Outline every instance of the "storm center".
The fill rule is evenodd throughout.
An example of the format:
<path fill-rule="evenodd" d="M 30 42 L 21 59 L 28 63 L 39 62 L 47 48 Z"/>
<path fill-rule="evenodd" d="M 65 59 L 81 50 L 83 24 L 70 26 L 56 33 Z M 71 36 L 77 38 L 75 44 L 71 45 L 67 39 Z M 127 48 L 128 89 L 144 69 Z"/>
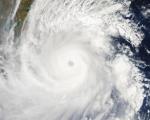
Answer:
<path fill-rule="evenodd" d="M 68 63 L 69 66 L 72 67 L 74 66 L 74 62 L 71 60 L 69 60 Z"/>

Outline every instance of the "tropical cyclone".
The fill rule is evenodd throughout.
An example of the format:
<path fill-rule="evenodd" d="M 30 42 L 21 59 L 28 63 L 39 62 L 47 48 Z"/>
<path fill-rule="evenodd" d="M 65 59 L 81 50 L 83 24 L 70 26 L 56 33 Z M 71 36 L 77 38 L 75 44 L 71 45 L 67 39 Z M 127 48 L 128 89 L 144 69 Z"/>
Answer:
<path fill-rule="evenodd" d="M 29 82 L 32 86 L 39 87 L 44 91 L 49 94 L 47 99 L 52 99 L 49 101 L 46 100 L 49 107 L 53 109 L 52 105 L 59 108 L 59 103 L 63 104 L 61 111 L 55 111 L 51 110 L 50 114 L 51 118 L 56 119 L 60 119 L 59 115 L 67 109 L 71 111 L 63 115 L 64 119 L 72 119 L 69 117 L 73 116 L 86 118 L 87 114 L 92 111 L 93 108 L 82 116 L 81 112 L 82 113 L 86 107 L 90 104 L 91 107 L 93 107 L 92 102 L 98 102 L 99 109 L 105 109 L 105 112 L 108 112 L 110 110 L 105 108 L 105 105 L 108 104 L 111 106 L 113 105 L 106 100 L 110 98 L 111 91 L 113 87 L 113 82 L 111 82 L 111 78 L 110 69 L 105 62 L 105 54 L 98 55 L 101 54 L 93 48 L 95 48 L 92 38 L 95 38 L 97 33 L 92 29 L 88 29 L 87 25 L 86 29 L 80 25 L 79 25 L 73 29 L 68 29 L 73 26 L 68 26 L 68 28 L 63 30 L 63 29 L 55 31 L 50 34 L 48 38 L 43 35 L 43 40 L 40 44 L 36 43 L 36 36 L 28 36 L 32 33 L 29 33 L 27 37 L 23 35 L 23 40 L 29 37 L 29 41 L 25 41 L 22 47 L 21 52 L 23 66 L 22 69 L 23 76 L 30 76 Z M 81 111 L 74 116 L 74 112 L 79 111 L 77 110 Z M 53 116 L 53 112 L 57 113 L 57 116 Z M 26 31 L 21 33 L 28 33 L 30 31 Z M 70 108 L 67 108 L 68 104 L 70 104 Z"/>
<path fill-rule="evenodd" d="M 115 48 L 112 43 L 114 42 L 113 36 L 117 37 L 118 35 L 122 35 L 125 39 L 129 37 L 125 35 L 131 35 L 131 39 L 129 41 L 138 46 L 142 38 L 138 37 L 142 34 L 136 32 L 135 27 L 132 28 L 131 21 L 127 22 L 117 13 L 127 14 L 129 2 L 126 1 L 125 4 L 110 0 L 74 0 L 70 1 L 52 0 L 35 0 L 32 5 L 22 30 L 20 38 L 21 42 L 16 51 L 18 56 L 15 56 L 14 65 L 15 66 L 16 58 L 19 62 L 18 65 L 15 69 L 10 69 L 8 79 L 13 80 L 10 85 L 13 89 L 7 93 L 7 89 L 4 88 L 4 93 L 9 94 L 6 96 L 12 96 L 12 99 L 5 98 L 3 94 L 1 102 L 5 110 L 5 120 L 26 120 L 24 119 L 33 120 L 133 120 L 142 103 L 143 97 L 143 92 L 141 88 L 141 84 L 142 76 L 140 72 L 133 62 L 124 54 L 116 54 Z M 14 110 L 15 114 L 10 110 L 10 108 Z M 132 52 L 128 49 L 126 49 L 127 52 Z M 18 66 L 19 71 L 15 70 Z"/>

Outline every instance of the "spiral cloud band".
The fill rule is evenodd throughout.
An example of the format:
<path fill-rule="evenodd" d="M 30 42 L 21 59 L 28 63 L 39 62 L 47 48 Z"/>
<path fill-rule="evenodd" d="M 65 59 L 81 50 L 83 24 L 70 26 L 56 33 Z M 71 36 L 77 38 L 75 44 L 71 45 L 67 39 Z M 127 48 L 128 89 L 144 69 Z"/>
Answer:
<path fill-rule="evenodd" d="M 15 67 L 10 68 L 8 64 L 8 79 L 10 79 L 9 87 L 7 87 L 1 83 L 1 90 L 3 94 L 0 103 L 3 105 L 2 120 L 134 120 L 138 111 L 142 104 L 143 98 L 143 93 L 141 81 L 143 79 L 140 71 L 124 52 L 132 54 L 129 48 L 125 48 L 125 46 L 121 46 L 122 53 L 116 53 L 115 47 L 113 45 L 114 40 L 113 37 L 121 36 L 129 41 L 132 45 L 137 47 L 140 43 L 142 39 L 142 33 L 139 31 L 135 31 L 139 28 L 131 21 L 127 21 L 122 18 L 120 14 L 127 15 L 129 14 L 128 8 L 130 4 L 129 0 L 124 0 L 124 4 L 113 0 L 42 0 L 35 0 L 32 5 L 24 24 L 22 31 L 21 30 L 20 43 L 15 54 L 11 61 Z"/>

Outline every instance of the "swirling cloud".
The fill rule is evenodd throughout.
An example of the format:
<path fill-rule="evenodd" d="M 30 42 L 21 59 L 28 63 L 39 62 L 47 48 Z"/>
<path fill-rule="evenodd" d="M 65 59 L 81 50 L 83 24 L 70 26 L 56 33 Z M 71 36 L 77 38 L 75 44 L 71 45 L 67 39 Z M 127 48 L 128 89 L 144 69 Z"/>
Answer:
<path fill-rule="evenodd" d="M 140 72 L 136 67 L 125 54 L 115 54 L 115 49 L 112 43 L 115 40 L 111 37 L 120 35 L 129 41 L 134 45 L 138 46 L 142 38 L 142 34 L 136 31 L 137 27 L 121 18 L 118 13 L 127 14 L 129 3 L 127 0 L 124 4 L 108 0 L 99 1 L 95 0 L 88 0 L 84 1 L 80 0 L 65 1 L 39 0 L 35 0 L 33 4 L 26 20 L 20 36 L 21 43 L 17 51 L 20 61 L 18 74 L 14 74 L 14 68 L 10 73 L 10 79 L 13 77 L 14 81 L 11 86 L 13 86 L 13 93 L 8 93 L 12 98 L 12 102 L 6 98 L 8 105 L 4 104 L 5 112 L 9 114 L 4 120 L 22 120 L 26 119 L 31 120 L 105 120 L 133 120 L 135 114 L 141 106 L 143 98 L 140 80 L 142 80 L 142 76 Z M 15 114 L 8 109 L 11 108 L 15 110 Z M 132 52 L 128 49 L 125 49 L 129 52 Z M 128 36 L 130 32 L 130 39 Z"/>

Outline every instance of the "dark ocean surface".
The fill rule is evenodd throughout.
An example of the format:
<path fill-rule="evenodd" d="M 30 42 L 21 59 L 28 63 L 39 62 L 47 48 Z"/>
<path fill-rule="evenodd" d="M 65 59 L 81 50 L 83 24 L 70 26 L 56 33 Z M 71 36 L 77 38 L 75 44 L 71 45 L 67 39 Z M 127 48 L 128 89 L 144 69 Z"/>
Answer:
<path fill-rule="evenodd" d="M 146 77 L 143 82 L 143 83 L 148 85 L 149 87 L 144 87 L 146 96 L 144 99 L 143 105 L 142 106 L 139 112 L 142 120 L 150 120 L 150 4 L 150 0 L 133 0 L 130 7 L 130 11 L 131 11 L 133 16 L 131 16 L 128 18 L 125 19 L 133 19 L 135 23 L 139 25 L 140 26 L 142 26 L 142 30 L 144 34 L 144 38 L 141 44 L 138 48 L 134 48 L 131 44 L 126 41 L 122 39 L 121 42 L 121 44 L 125 44 L 129 46 L 134 54 L 134 59 L 143 61 L 145 63 L 143 64 L 138 64 L 139 69 L 141 69 L 145 75 Z M 149 11 L 146 13 L 144 12 Z M 146 79 L 147 78 L 149 79 Z"/>

